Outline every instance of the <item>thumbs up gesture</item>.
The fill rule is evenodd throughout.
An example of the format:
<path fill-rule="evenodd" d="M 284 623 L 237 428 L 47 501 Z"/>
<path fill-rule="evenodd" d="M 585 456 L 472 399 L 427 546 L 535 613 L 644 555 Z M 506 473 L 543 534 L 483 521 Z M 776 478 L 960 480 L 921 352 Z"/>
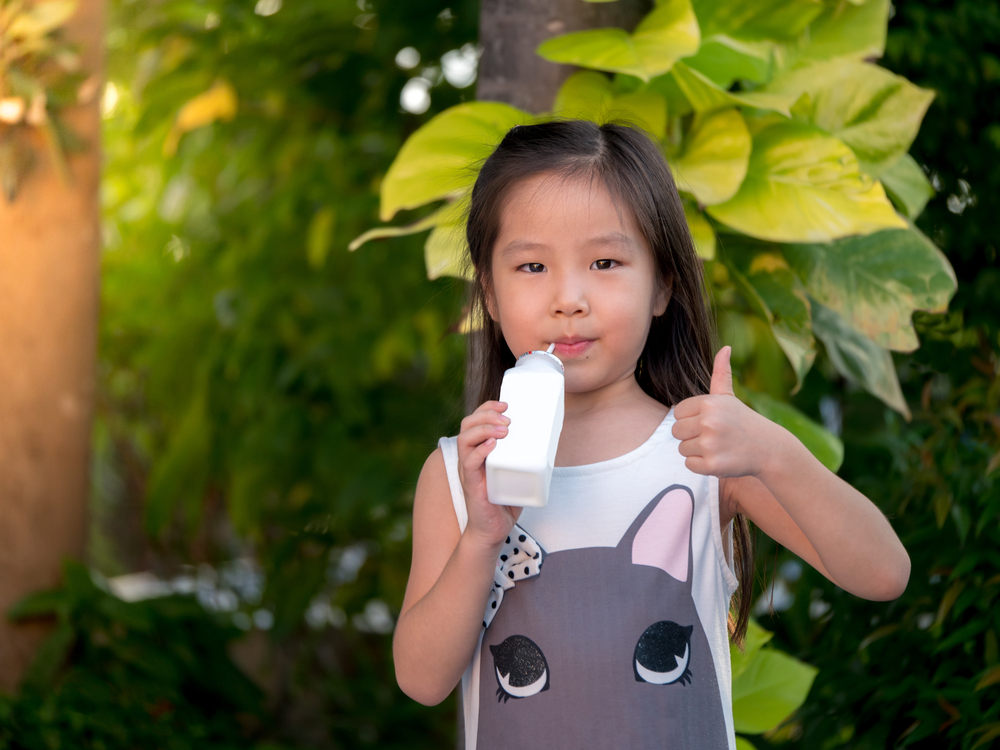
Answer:
<path fill-rule="evenodd" d="M 686 457 L 685 464 L 688 469 L 699 474 L 726 477 L 753 475 L 760 473 L 766 448 L 760 439 L 764 430 L 763 418 L 735 397 L 730 363 L 731 347 L 725 346 L 717 353 L 714 363 L 709 394 L 688 398 L 677 404 L 674 410 L 675 422 L 672 429 L 673 436 L 680 440 L 679 452 Z"/>

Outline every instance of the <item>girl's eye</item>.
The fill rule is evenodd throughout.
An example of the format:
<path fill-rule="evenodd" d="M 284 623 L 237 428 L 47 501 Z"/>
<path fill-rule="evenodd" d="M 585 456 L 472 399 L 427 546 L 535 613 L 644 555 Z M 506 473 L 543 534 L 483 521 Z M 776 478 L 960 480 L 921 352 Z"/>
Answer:
<path fill-rule="evenodd" d="M 679 681 L 683 686 L 691 682 L 691 673 L 688 667 L 690 659 L 690 642 L 693 626 L 681 626 L 671 621 L 660 621 L 648 627 L 639 638 L 634 653 L 633 664 L 636 681 L 665 686 Z"/>
<path fill-rule="evenodd" d="M 545 267 L 542 263 L 526 263 L 519 267 L 521 269 L 526 269 L 528 273 L 534 274 L 544 272 Z"/>
<path fill-rule="evenodd" d="M 488 646 L 494 658 L 495 676 L 498 684 L 497 699 L 506 702 L 511 698 L 519 699 L 533 696 L 549 689 L 549 676 L 547 662 L 540 648 L 530 639 L 521 635 L 512 635 L 498 645 Z"/>
<path fill-rule="evenodd" d="M 609 270 L 615 266 L 611 264 L 620 265 L 618 261 L 613 260 L 609 259 L 602 259 L 594 262 L 592 265 L 596 270 Z"/>

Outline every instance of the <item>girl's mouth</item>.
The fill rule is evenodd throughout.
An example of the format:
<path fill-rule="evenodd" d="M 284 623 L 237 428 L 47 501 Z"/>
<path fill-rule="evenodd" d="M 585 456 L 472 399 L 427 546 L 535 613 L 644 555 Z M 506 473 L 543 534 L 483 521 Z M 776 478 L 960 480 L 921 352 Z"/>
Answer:
<path fill-rule="evenodd" d="M 571 342 L 555 342 L 555 354 L 561 357 L 575 357 L 587 351 L 593 342 L 593 340 L 579 340 Z"/>

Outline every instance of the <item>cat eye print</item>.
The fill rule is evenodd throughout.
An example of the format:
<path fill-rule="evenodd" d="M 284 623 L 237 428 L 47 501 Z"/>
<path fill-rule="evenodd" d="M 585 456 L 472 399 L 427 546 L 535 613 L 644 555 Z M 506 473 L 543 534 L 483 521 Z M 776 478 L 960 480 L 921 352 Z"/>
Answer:
<path fill-rule="evenodd" d="M 650 625 L 639 638 L 634 652 L 633 667 L 636 681 L 659 685 L 665 685 L 679 682 L 683 685 L 690 684 L 692 675 L 688 667 L 690 659 L 690 642 L 693 626 L 681 626 L 674 622 L 664 620 Z"/>
<path fill-rule="evenodd" d="M 540 648 L 530 639 L 521 635 L 512 635 L 498 645 L 489 647 L 494 658 L 495 674 L 498 683 L 497 700 L 506 702 L 511 698 L 524 698 L 532 696 L 549 689 L 549 675 L 547 662 Z"/>

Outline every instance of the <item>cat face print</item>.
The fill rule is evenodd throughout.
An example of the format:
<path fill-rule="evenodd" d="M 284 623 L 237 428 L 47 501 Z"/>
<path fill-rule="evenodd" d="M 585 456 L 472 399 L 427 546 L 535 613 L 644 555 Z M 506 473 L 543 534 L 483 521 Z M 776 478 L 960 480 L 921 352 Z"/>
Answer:
<path fill-rule="evenodd" d="M 540 573 L 506 592 L 503 604 L 485 632 L 481 651 L 478 747 L 484 749 L 508 747 L 513 736 L 519 743 L 542 747 L 713 749 L 729 747 L 715 665 L 691 595 L 693 559 L 691 534 L 694 500 L 689 488 L 676 485 L 661 491 L 643 510 L 615 548 L 601 547 L 565 550 L 545 555 Z"/>

